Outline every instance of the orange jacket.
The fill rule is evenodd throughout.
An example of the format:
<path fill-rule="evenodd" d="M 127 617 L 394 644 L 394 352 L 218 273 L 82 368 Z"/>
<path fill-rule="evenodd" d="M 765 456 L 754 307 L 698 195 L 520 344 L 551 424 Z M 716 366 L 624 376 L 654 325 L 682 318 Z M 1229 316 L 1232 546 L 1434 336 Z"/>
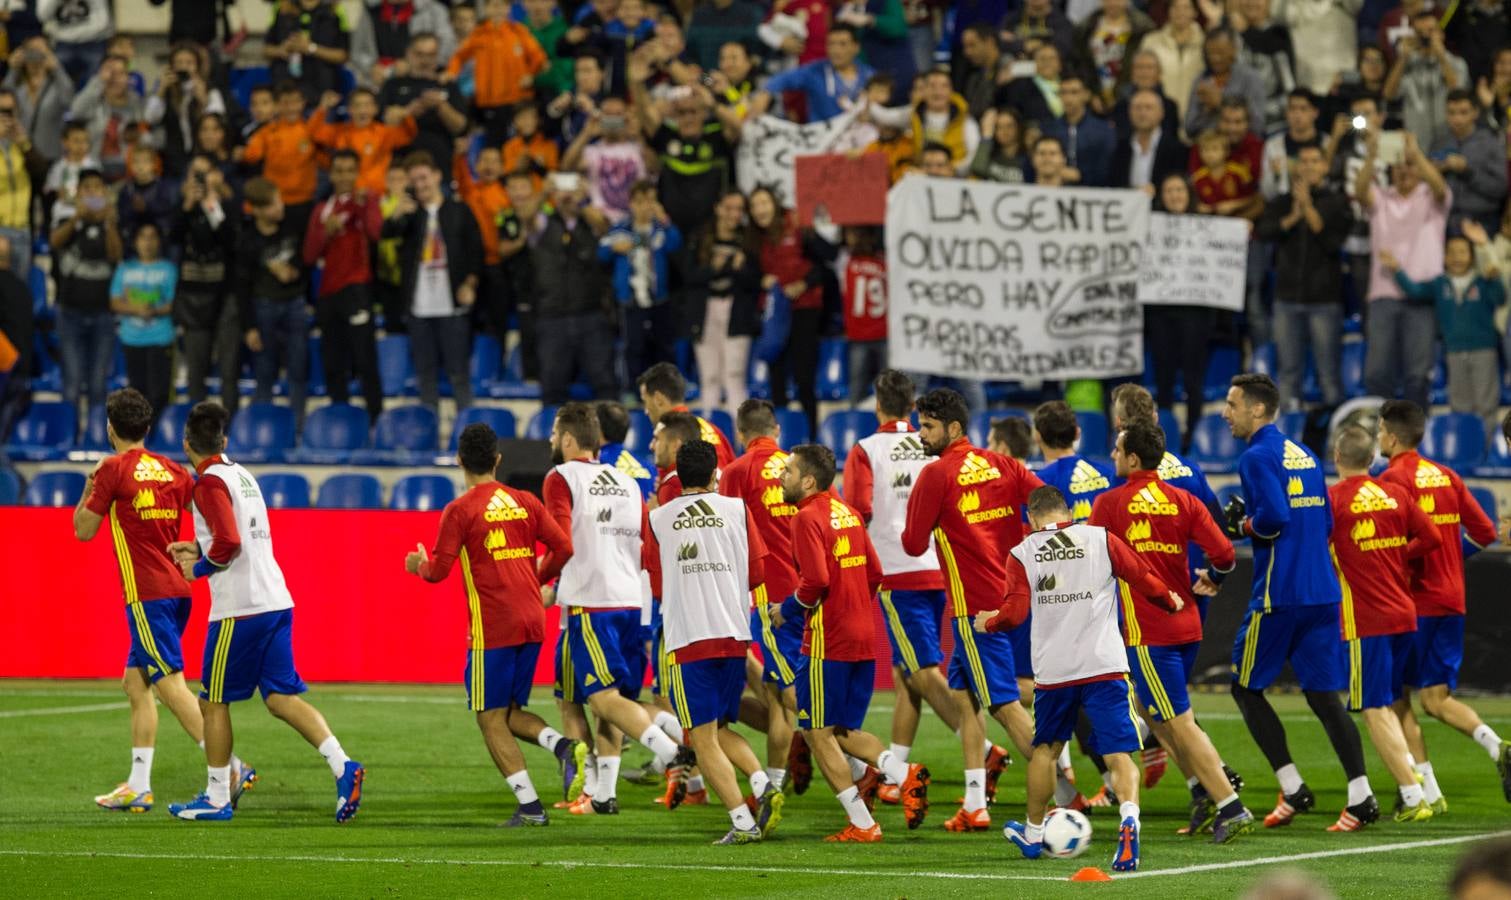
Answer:
<path fill-rule="evenodd" d="M 498 220 L 501 213 L 512 206 L 501 181 L 479 182 L 473 178 L 465 154 L 457 154 L 453 161 L 453 177 L 457 185 L 459 195 L 472 211 L 477 221 L 483 243 L 486 265 L 496 265 L 502 262 L 499 246 Z"/>
<path fill-rule="evenodd" d="M 417 135 L 417 125 L 413 117 L 408 115 L 399 126 L 391 126 L 376 120 L 361 128 L 352 123 L 329 123 L 324 109 L 317 109 L 309 121 L 309 130 L 316 143 L 330 150 L 347 149 L 356 153 L 359 160 L 358 187 L 374 195 L 381 195 L 386 189 L 386 174 L 395 151 L 412 143 Z"/>
<path fill-rule="evenodd" d="M 538 132 L 528 139 L 518 136 L 509 139 L 502 148 L 503 166 L 505 172 L 514 172 L 528 159 L 532 159 L 548 172 L 554 172 L 559 166 L 559 150 L 556 143 L 542 133 Z"/>
<path fill-rule="evenodd" d="M 308 124 L 304 121 L 286 122 L 281 119 L 276 119 L 259 128 L 252 136 L 245 147 L 244 162 L 251 164 L 263 163 L 262 175 L 276 185 L 284 204 L 302 204 L 313 200 L 316 189 L 318 163 L 316 145 Z"/>
<path fill-rule="evenodd" d="M 483 108 L 506 106 L 533 98 L 533 87 L 521 83 L 526 77 L 532 78 L 547 68 L 548 58 L 529 30 L 522 24 L 506 21 L 497 25 L 486 21 L 477 25 L 452 56 L 445 72 L 453 78 L 460 74 L 465 63 L 474 62 L 475 106 Z"/>

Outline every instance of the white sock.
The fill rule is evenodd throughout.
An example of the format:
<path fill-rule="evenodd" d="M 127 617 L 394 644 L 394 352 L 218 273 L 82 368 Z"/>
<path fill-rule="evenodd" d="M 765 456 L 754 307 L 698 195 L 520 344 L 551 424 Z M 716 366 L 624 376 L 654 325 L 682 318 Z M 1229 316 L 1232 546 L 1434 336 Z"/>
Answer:
<path fill-rule="evenodd" d="M 233 775 L 237 775 L 244 771 L 246 767 L 243 761 L 233 753 L 230 757 L 230 765 L 232 769 Z"/>
<path fill-rule="evenodd" d="M 900 786 L 906 780 L 909 769 L 908 765 L 904 760 L 899 758 L 889 749 L 878 754 L 877 767 L 883 774 L 889 783 Z"/>
<path fill-rule="evenodd" d="M 705 790 L 704 778 L 700 775 L 695 775 L 688 778 L 687 791 L 694 793 Z"/>
<path fill-rule="evenodd" d="M 230 765 L 220 767 L 208 766 L 208 782 L 207 791 L 209 802 L 215 806 L 222 807 L 230 804 Z"/>
<path fill-rule="evenodd" d="M 764 795 L 773 782 L 771 778 L 763 771 L 759 771 L 750 775 L 748 779 L 753 796 L 759 798 Z"/>
<path fill-rule="evenodd" d="M 597 755 L 590 754 L 585 758 L 584 773 L 584 782 L 583 793 L 590 797 L 596 797 L 598 780 Z"/>
<path fill-rule="evenodd" d="M 132 747 L 132 763 L 127 784 L 131 791 L 139 794 L 151 791 L 151 783 L 150 779 L 154 753 L 154 747 Z"/>
<path fill-rule="evenodd" d="M 1187 778 L 1187 784 L 1188 788 L 1193 790 L 1197 788 L 1199 784 L 1199 779 L 1194 776 Z"/>
<path fill-rule="evenodd" d="M 1501 740 L 1495 731 L 1489 726 L 1483 723 L 1473 730 L 1472 738 L 1490 755 L 1492 760 L 1498 760 L 1500 755 Z"/>
<path fill-rule="evenodd" d="M 741 803 L 735 809 L 729 810 L 729 815 L 735 830 L 742 831 L 755 831 L 756 825 L 753 815 L 745 804 Z"/>
<path fill-rule="evenodd" d="M 1426 801 L 1431 804 L 1439 801 L 1443 796 L 1433 770 L 1433 764 L 1429 762 L 1422 762 L 1415 765 L 1416 771 L 1421 775 L 1423 780 L 1422 785 Z"/>
<path fill-rule="evenodd" d="M 1070 754 L 1069 744 L 1067 742 L 1062 748 L 1058 761 L 1058 768 L 1062 770 L 1068 770 L 1073 769 Z"/>
<path fill-rule="evenodd" d="M 676 716 L 666 711 L 658 711 L 653 718 L 653 723 L 671 738 L 679 744 L 684 742 L 685 738 L 680 722 Z"/>
<path fill-rule="evenodd" d="M 339 779 L 344 773 L 345 764 L 351 760 L 343 750 L 339 740 L 332 734 L 319 745 L 318 752 L 325 758 L 334 776 Z"/>
<path fill-rule="evenodd" d="M 1412 754 L 1409 751 L 1406 756 L 1407 763 L 1411 768 L 1415 770 L 1417 766 L 1417 762 Z"/>
<path fill-rule="evenodd" d="M 860 829 L 868 829 L 875 824 L 870 812 L 866 807 L 864 802 L 859 796 L 857 788 L 853 785 L 836 795 L 841 803 L 851 824 Z"/>
<path fill-rule="evenodd" d="M 911 749 L 910 745 L 905 745 L 893 743 L 889 747 L 890 752 L 904 763 L 908 762 Z"/>
<path fill-rule="evenodd" d="M 1057 775 L 1054 797 L 1055 805 L 1063 807 L 1069 806 L 1073 802 L 1077 792 L 1076 786 L 1065 777 L 1062 770 Z"/>
<path fill-rule="evenodd" d="M 639 737 L 639 742 L 652 751 L 663 765 L 669 765 L 676 756 L 678 749 L 677 743 L 664 731 L 653 724 L 646 729 Z"/>
<path fill-rule="evenodd" d="M 1042 842 L 1044 831 L 1044 822 L 1035 823 L 1031 821 L 1026 823 L 1025 838 L 1030 842 Z"/>
<path fill-rule="evenodd" d="M 550 752 L 554 752 L 558 743 L 565 737 L 562 734 L 549 727 L 544 727 L 537 738 L 538 745 Z"/>
<path fill-rule="evenodd" d="M 1373 794 L 1367 776 L 1359 776 L 1349 781 L 1347 785 L 1348 796 L 1347 805 L 1353 806 L 1364 802 Z"/>
<path fill-rule="evenodd" d="M 1303 785 L 1303 781 L 1296 766 L 1292 764 L 1288 764 L 1274 771 L 1283 794 L 1290 795 L 1300 790 Z"/>
<path fill-rule="evenodd" d="M 1219 800 L 1216 805 L 1219 810 L 1225 808 L 1229 804 L 1238 800 L 1238 794 L 1234 792 Z"/>
<path fill-rule="evenodd" d="M 600 757 L 597 763 L 598 775 L 597 788 L 593 794 L 593 799 L 600 801 L 606 801 L 617 797 L 617 780 L 620 768 L 621 758 L 615 755 L 614 757 Z"/>
<path fill-rule="evenodd" d="M 787 770 L 783 768 L 778 768 L 768 767 L 763 770 L 765 775 L 770 779 L 770 783 L 780 791 L 784 787 Z"/>
<path fill-rule="evenodd" d="M 855 757 L 846 754 L 846 758 L 850 768 L 852 779 L 858 780 L 865 775 L 869 767 L 868 763 Z"/>
<path fill-rule="evenodd" d="M 994 748 L 992 741 L 987 737 L 983 742 L 983 750 L 985 755 L 989 756 Z"/>
<path fill-rule="evenodd" d="M 1420 805 L 1424 799 L 1424 792 L 1422 786 L 1414 782 L 1408 785 L 1401 785 L 1400 788 L 1403 803 L 1406 808 L 1412 808 Z"/>
<path fill-rule="evenodd" d="M 534 787 L 527 770 L 522 770 L 506 778 L 518 801 L 522 805 L 538 802 L 539 798 Z"/>
<path fill-rule="evenodd" d="M 965 770 L 965 797 L 963 807 L 967 813 L 986 808 L 985 784 L 985 768 Z"/>
<path fill-rule="evenodd" d="M 1140 809 L 1139 804 L 1131 801 L 1123 801 L 1120 805 L 1120 818 L 1124 820 L 1131 818 L 1134 820 L 1135 825 L 1139 825 Z"/>

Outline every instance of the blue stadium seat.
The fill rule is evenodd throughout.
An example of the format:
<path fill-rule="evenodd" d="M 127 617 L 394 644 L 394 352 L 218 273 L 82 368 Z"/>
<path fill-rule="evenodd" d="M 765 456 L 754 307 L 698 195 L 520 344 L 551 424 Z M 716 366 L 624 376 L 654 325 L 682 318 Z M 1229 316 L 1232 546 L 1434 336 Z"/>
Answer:
<path fill-rule="evenodd" d="M 80 437 L 81 450 L 98 451 L 108 452 L 112 449 L 108 439 L 107 424 L 107 414 L 104 406 L 95 406 L 90 408 L 87 415 L 84 433 Z"/>
<path fill-rule="evenodd" d="M 549 440 L 558 408 L 554 406 L 544 406 L 532 416 L 527 424 L 524 437 L 531 440 Z M 648 447 L 649 437 L 647 433 L 646 446 Z M 634 428 L 632 422 L 632 434 Z"/>
<path fill-rule="evenodd" d="M 5 449 L 11 457 L 22 460 L 39 461 L 64 458 L 75 442 L 77 427 L 76 411 L 67 402 L 33 402 L 27 414 L 15 423 L 11 441 Z"/>
<path fill-rule="evenodd" d="M 860 410 L 845 410 L 831 413 L 821 421 L 819 429 L 818 441 L 834 452 L 838 466 L 843 469 L 850 448 L 857 442 L 875 429 L 876 421 L 874 414 Z"/>
<path fill-rule="evenodd" d="M 1275 346 L 1270 342 L 1254 349 L 1250 362 L 1250 371 L 1255 373 L 1268 375 L 1273 379 L 1277 376 L 1278 369 Z M 1224 387 L 1224 397 L 1226 392 L 1226 387 Z"/>
<path fill-rule="evenodd" d="M 1474 474 L 1481 477 L 1504 478 L 1511 477 L 1511 449 L 1503 433 L 1498 428 L 1491 439 L 1486 460 L 1482 465 L 1475 467 Z"/>
<path fill-rule="evenodd" d="M 1211 347 L 1207 369 L 1204 378 L 1204 401 L 1211 402 L 1222 400 L 1226 395 L 1232 379 L 1240 371 L 1241 355 L 1237 348 L 1225 344 Z"/>
<path fill-rule="evenodd" d="M 1238 458 L 1244 448 L 1243 443 L 1233 437 L 1228 425 L 1219 413 L 1204 415 L 1198 422 L 1193 435 L 1193 451 L 1199 463 L 1207 473 L 1228 473 L 1235 470 Z"/>
<path fill-rule="evenodd" d="M 290 463 L 332 465 L 351 462 L 355 451 L 366 446 L 369 434 L 369 420 L 366 410 L 349 404 L 333 404 L 313 410 L 307 417 L 300 447 L 287 451 L 283 456 Z"/>
<path fill-rule="evenodd" d="M 408 335 L 389 335 L 377 341 L 377 350 L 380 379 L 383 385 L 384 395 L 389 397 L 400 396 L 414 392 L 414 377 Z"/>
<path fill-rule="evenodd" d="M 436 414 L 426 407 L 415 404 L 384 409 L 374 426 L 371 449 L 360 451 L 354 455 L 354 460 L 361 464 L 390 464 L 413 465 L 434 461 L 438 449 L 438 423 Z"/>
<path fill-rule="evenodd" d="M 1081 430 L 1081 439 L 1076 451 L 1083 456 L 1106 457 L 1110 455 L 1109 434 L 1109 424 L 1107 416 L 1100 412 L 1077 412 L 1076 417 Z"/>
<path fill-rule="evenodd" d="M 1447 403 L 1446 364 L 1441 345 L 1440 343 L 1436 349 L 1434 362 L 1431 374 L 1431 381 L 1429 402 L 1434 405 L 1442 405 Z"/>
<path fill-rule="evenodd" d="M 112 367 L 107 379 L 107 390 L 113 391 L 127 386 L 127 380 L 123 347 L 117 342 L 114 349 Z"/>
<path fill-rule="evenodd" d="M 257 87 L 269 84 L 270 80 L 270 69 L 266 66 L 233 67 L 229 73 L 229 85 L 232 93 L 243 110 L 248 108 L 251 91 Z"/>
<path fill-rule="evenodd" d="M 273 472 L 261 476 L 258 480 L 267 506 L 272 509 L 299 508 L 306 508 L 310 506 L 310 484 L 303 474 L 295 472 Z"/>
<path fill-rule="evenodd" d="M 781 430 L 779 444 L 782 449 L 790 450 L 793 446 L 810 442 L 809 426 L 807 418 L 801 411 L 788 409 L 775 410 L 775 415 Z M 848 453 L 848 446 L 842 449 Z M 836 451 L 837 458 L 841 451 Z"/>
<path fill-rule="evenodd" d="M 1307 413 L 1300 411 L 1291 411 L 1283 413 L 1277 417 L 1276 426 L 1286 437 L 1297 443 L 1301 443 L 1305 429 Z"/>
<path fill-rule="evenodd" d="M 21 493 L 21 487 L 19 478 L 15 472 L 9 469 L 0 469 L 0 506 L 11 506 L 19 504 Z"/>
<path fill-rule="evenodd" d="M 326 509 L 382 509 L 381 486 L 377 478 L 369 474 L 355 473 L 342 473 L 328 478 L 321 484 L 316 501 L 316 507 Z"/>
<path fill-rule="evenodd" d="M 848 342 L 842 338 L 822 339 L 820 343 L 816 391 L 820 400 L 841 401 L 848 399 L 849 390 L 848 377 Z"/>
<path fill-rule="evenodd" d="M 446 476 L 425 474 L 401 477 L 394 485 L 389 505 L 391 509 L 409 511 L 426 511 L 439 510 L 456 497 L 454 483 Z"/>
<path fill-rule="evenodd" d="M 1495 494 L 1486 487 L 1472 486 L 1468 490 L 1492 522 L 1497 522 L 1497 502 Z"/>
<path fill-rule="evenodd" d="M 175 403 L 163 410 L 156 425 L 149 435 L 146 445 L 149 450 L 180 460 L 185 458 L 182 447 L 184 425 L 191 407 L 190 403 Z"/>
<path fill-rule="evenodd" d="M 317 334 L 310 334 L 307 339 L 307 374 L 306 381 L 307 397 L 322 397 L 327 395 L 327 386 L 322 353 L 322 336 Z M 323 270 L 315 269 L 316 275 Z M 313 290 L 318 291 L 318 287 Z"/>
<path fill-rule="evenodd" d="M 1349 341 L 1342 344 L 1341 365 L 1341 381 L 1345 398 L 1360 396 L 1364 395 L 1363 372 L 1366 347 L 1364 341 Z"/>
<path fill-rule="evenodd" d="M 523 376 L 522 344 L 517 343 L 511 348 L 502 368 L 498 373 L 495 381 L 489 386 L 488 395 L 496 399 L 514 399 L 537 400 L 541 398 L 539 384 L 527 383 Z"/>
<path fill-rule="evenodd" d="M 1436 416 L 1429 420 L 1420 449 L 1423 455 L 1458 470 L 1467 470 L 1480 464 L 1485 457 L 1485 430 L 1483 422 L 1472 414 L 1451 412 Z"/>
<path fill-rule="evenodd" d="M 968 423 L 967 434 L 972 444 L 979 447 L 987 447 L 989 440 L 991 422 L 1010 416 L 1028 420 L 1032 418 L 1025 409 L 1007 409 L 989 410 L 973 413 Z M 1036 445 L 1032 452 L 1033 457 L 1038 457 Z"/>
<path fill-rule="evenodd" d="M 227 452 L 237 463 L 279 461 L 284 452 L 292 448 L 295 442 L 295 418 L 292 408 L 268 403 L 254 403 L 241 408 L 231 422 L 228 438 Z"/>
<path fill-rule="evenodd" d="M 86 481 L 84 474 L 74 471 L 45 471 L 37 474 L 27 487 L 25 494 L 25 505 L 37 507 L 69 507 L 77 504 L 83 492 Z"/>
<path fill-rule="evenodd" d="M 485 407 L 473 406 L 459 412 L 455 420 L 448 448 L 453 455 L 457 450 L 460 433 L 468 424 L 481 423 L 489 425 L 500 439 L 510 439 L 516 437 L 516 418 L 510 410 L 496 407 Z"/>
<path fill-rule="evenodd" d="M 474 338 L 469 370 L 474 392 L 476 396 L 486 396 L 502 370 L 502 351 L 496 338 L 490 335 L 478 335 Z"/>
<path fill-rule="evenodd" d="M 1164 433 L 1167 448 L 1178 451 L 1181 445 L 1183 434 L 1179 421 L 1172 410 L 1166 409 L 1159 409 L 1157 414 L 1158 424 Z"/>
<path fill-rule="evenodd" d="M 632 409 L 628 411 L 629 417 L 629 428 L 624 441 L 624 446 L 633 453 L 641 455 L 649 455 L 651 438 L 654 432 L 654 428 L 647 414 L 642 409 Z"/>

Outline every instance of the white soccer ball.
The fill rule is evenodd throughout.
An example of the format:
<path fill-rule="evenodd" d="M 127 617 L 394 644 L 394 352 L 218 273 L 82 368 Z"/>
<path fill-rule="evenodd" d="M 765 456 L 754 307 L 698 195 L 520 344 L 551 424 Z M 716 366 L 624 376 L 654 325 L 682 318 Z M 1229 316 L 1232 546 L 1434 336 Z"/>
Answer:
<path fill-rule="evenodd" d="M 1091 843 L 1092 827 L 1087 817 L 1081 813 L 1067 808 L 1057 808 L 1049 811 L 1044 824 L 1043 847 L 1044 853 L 1052 857 L 1068 859 L 1076 857 L 1085 852 Z"/>

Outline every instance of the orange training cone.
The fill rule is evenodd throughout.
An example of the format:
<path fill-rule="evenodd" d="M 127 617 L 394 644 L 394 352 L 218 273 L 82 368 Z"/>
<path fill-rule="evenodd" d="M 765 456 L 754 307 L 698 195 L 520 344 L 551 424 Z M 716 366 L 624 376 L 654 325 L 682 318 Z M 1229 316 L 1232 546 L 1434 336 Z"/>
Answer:
<path fill-rule="evenodd" d="M 1109 882 L 1113 880 L 1107 873 L 1096 867 L 1083 867 L 1068 879 L 1072 882 Z"/>

